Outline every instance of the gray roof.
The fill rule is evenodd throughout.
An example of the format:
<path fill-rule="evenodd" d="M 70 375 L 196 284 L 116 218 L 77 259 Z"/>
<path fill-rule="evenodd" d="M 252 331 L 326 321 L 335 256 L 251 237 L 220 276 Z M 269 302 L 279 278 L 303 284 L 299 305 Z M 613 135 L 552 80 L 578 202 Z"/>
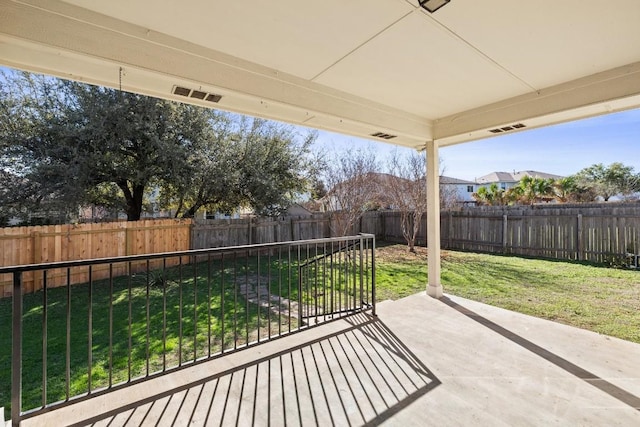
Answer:
<path fill-rule="evenodd" d="M 440 181 L 439 179 L 440 184 L 451 184 L 470 185 L 474 185 L 477 183 L 470 181 L 464 180 L 456 178 L 444 176 L 440 176 Z"/>
<path fill-rule="evenodd" d="M 529 170 L 525 171 L 521 171 L 511 173 L 507 172 L 493 172 L 476 179 L 476 182 L 480 184 L 485 184 L 502 182 L 507 183 L 514 183 L 520 181 L 524 176 L 530 176 L 536 178 L 550 179 L 548 178 L 556 179 L 563 178 L 561 176 L 538 171 Z"/>
<path fill-rule="evenodd" d="M 528 171 L 524 171 L 516 172 L 513 176 L 517 181 L 521 180 L 524 176 L 530 176 L 534 178 L 551 179 L 556 179 L 563 178 L 563 176 L 556 175 L 543 172 L 527 170 Z"/>

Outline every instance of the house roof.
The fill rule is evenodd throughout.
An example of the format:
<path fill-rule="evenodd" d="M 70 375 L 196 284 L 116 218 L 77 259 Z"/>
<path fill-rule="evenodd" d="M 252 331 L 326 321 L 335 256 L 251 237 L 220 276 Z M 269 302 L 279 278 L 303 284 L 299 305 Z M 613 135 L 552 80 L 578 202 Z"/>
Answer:
<path fill-rule="evenodd" d="M 525 171 L 521 171 L 511 173 L 507 172 L 492 172 L 476 179 L 477 184 L 502 183 L 514 183 L 520 181 L 523 177 L 528 176 L 535 178 L 550 179 L 555 179 L 562 178 L 562 176 L 536 171 L 529 170 Z"/>
<path fill-rule="evenodd" d="M 328 0 L 311 2 L 294 0 L 243 2 L 220 0 L 194 0 L 187 2 L 148 0 L 0 0 L 0 64 L 126 90 L 418 148 L 433 140 L 443 146 L 631 108 L 640 107 L 640 1 L 618 0 L 605 4 L 598 0 L 563 0 L 546 7 L 537 2 L 505 0 L 453 0 L 432 15 L 420 7 L 417 0 Z"/>
<path fill-rule="evenodd" d="M 488 174 L 483 176 L 476 179 L 476 182 L 480 184 L 493 183 L 503 182 L 508 183 L 517 182 L 518 180 L 513 177 L 513 174 L 506 172 L 492 172 Z"/>
<path fill-rule="evenodd" d="M 563 178 L 563 176 L 543 172 L 529 170 L 525 171 L 515 172 L 512 177 L 519 182 L 523 177 L 528 176 L 535 178 L 550 179 L 556 179 Z"/>
<path fill-rule="evenodd" d="M 464 180 L 452 177 L 442 176 L 440 176 L 440 184 L 449 184 L 470 185 L 474 185 L 477 183 L 470 181 Z"/>

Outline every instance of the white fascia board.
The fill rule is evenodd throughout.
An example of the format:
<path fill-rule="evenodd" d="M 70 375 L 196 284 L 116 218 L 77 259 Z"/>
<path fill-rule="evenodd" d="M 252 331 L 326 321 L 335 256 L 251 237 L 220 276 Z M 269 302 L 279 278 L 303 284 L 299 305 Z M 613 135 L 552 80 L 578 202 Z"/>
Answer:
<path fill-rule="evenodd" d="M 496 136 L 502 134 L 493 134 L 488 130 L 521 123 L 527 127 L 515 131 L 525 131 L 532 128 L 541 127 L 624 110 L 640 107 L 640 62 L 638 62 L 524 95 L 440 119 L 434 121 L 434 135 L 440 146 L 446 146 Z"/>

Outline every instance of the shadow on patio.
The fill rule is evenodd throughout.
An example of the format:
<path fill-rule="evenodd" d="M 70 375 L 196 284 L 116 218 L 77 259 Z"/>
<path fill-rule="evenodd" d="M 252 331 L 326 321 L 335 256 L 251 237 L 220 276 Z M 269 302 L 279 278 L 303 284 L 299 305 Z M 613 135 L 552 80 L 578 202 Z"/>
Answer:
<path fill-rule="evenodd" d="M 437 301 L 422 293 L 397 301 L 379 303 L 378 318 L 360 314 L 326 324 L 133 386 L 26 420 L 23 425 L 89 425 L 102 426 L 165 425 L 400 425 L 404 427 L 431 425 L 529 426 L 552 425 L 640 425 L 640 345 L 452 296 Z"/>
<path fill-rule="evenodd" d="M 229 362 L 251 355 L 254 359 L 186 383 L 158 392 L 153 382 L 173 382 L 169 377 L 184 376 L 182 371 L 170 375 L 163 379 L 153 380 L 145 388 L 148 395 L 141 398 L 139 393 L 126 390 L 114 392 L 129 394 L 129 402 L 93 416 L 75 420 L 72 425 L 119 426 L 150 425 L 378 425 L 439 385 L 439 381 L 411 351 L 382 321 L 365 314 L 359 314 L 338 322 L 222 358 Z M 283 350 L 292 339 L 303 341 Z M 37 417 L 32 421 L 41 422 L 52 413 Z M 202 373 L 210 366 L 194 367 Z M 209 362 L 220 365 L 221 360 Z M 70 408 L 60 410 L 60 415 Z"/>

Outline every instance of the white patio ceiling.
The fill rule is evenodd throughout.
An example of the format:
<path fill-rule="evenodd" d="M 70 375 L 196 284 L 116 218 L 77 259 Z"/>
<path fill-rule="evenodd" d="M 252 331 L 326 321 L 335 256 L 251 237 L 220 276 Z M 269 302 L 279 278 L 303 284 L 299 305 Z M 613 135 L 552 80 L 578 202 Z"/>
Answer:
<path fill-rule="evenodd" d="M 417 0 L 259 0 L 247 1 L 211 0 L 172 1 L 144 0 L 0 0 L 0 64 L 118 88 L 122 66 L 122 88 L 128 90 L 369 138 L 377 132 L 397 136 L 387 141 L 408 147 L 423 147 L 427 141 L 436 140 L 440 146 L 491 136 L 490 130 L 520 123 L 529 128 L 640 106 L 640 0 L 537 0 L 454 0 L 432 15 L 418 7 Z M 217 104 L 172 94 L 175 85 L 223 96 Z"/>

